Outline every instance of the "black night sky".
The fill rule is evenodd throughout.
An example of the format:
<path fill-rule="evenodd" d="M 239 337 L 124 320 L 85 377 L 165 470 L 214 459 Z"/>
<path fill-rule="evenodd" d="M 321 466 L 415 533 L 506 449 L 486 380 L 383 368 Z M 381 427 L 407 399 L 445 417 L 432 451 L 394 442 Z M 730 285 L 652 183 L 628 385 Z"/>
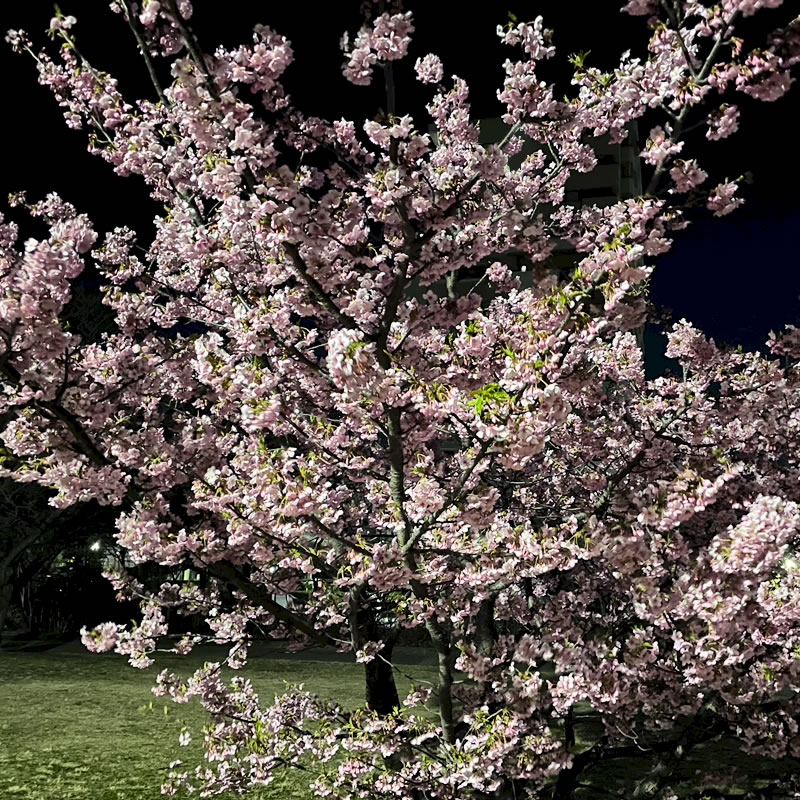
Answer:
<path fill-rule="evenodd" d="M 743 115 L 739 134 L 707 147 L 700 129 L 685 151 L 701 154 L 701 162 L 717 180 L 750 172 L 754 181 L 742 188 L 747 205 L 723 219 L 713 219 L 708 212 L 698 213 L 690 229 L 680 233 L 672 251 L 659 259 L 651 290 L 654 303 L 671 309 L 676 320 L 685 316 L 721 342 L 759 348 L 769 331 L 800 320 L 800 264 L 796 239 L 800 231 L 800 163 L 797 130 L 792 120 L 797 111 L 800 87 L 775 103 L 763 103 L 736 96 Z M 500 116 L 495 91 L 502 83 L 504 59 L 517 54 L 499 43 L 494 30 L 512 11 L 522 20 L 542 14 L 548 27 L 554 28 L 557 53 L 542 77 L 558 81 L 567 90 L 563 65 L 571 52 L 590 50 L 589 64 L 611 69 L 623 49 L 643 54 L 647 38 L 645 21 L 617 13 L 623 0 L 528 0 L 484 5 L 481 12 L 466 12 L 467 4 L 448 0 L 410 1 L 417 28 L 409 60 L 398 66 L 398 110 L 427 125 L 424 105 L 431 91 L 410 79 L 414 59 L 432 51 L 444 60 L 445 74 L 459 74 L 471 85 L 474 117 Z M 86 133 L 68 130 L 50 92 L 38 86 L 33 61 L 1 43 L 0 54 L 6 86 L 3 117 L 6 141 L 0 192 L 27 190 L 32 199 L 54 190 L 89 214 L 101 231 L 124 223 L 145 232 L 158 209 L 149 200 L 141 180 L 117 178 L 106 163 L 86 153 Z M 382 103 L 380 82 L 367 89 L 349 85 L 341 75 L 340 35 L 359 27 L 359 1 L 258 3 L 247 0 L 195 0 L 194 28 L 206 49 L 246 41 L 254 23 L 265 23 L 292 40 L 296 57 L 286 80 L 295 102 L 305 111 L 327 117 L 372 118 Z M 127 25 L 101 0 L 61 0 L 62 12 L 78 17 L 76 32 L 81 50 L 97 67 L 115 74 L 129 99 L 153 94 Z M 1 4 L 1 29 L 23 28 L 42 44 L 53 6 L 43 0 Z M 785 24 L 797 10 L 798 0 L 792 0 L 782 9 L 760 13 L 744 42 L 761 42 L 765 31 Z M 650 369 L 661 369 L 656 339 L 648 337 Z M 649 126 L 646 120 L 639 132 L 645 135 Z"/>

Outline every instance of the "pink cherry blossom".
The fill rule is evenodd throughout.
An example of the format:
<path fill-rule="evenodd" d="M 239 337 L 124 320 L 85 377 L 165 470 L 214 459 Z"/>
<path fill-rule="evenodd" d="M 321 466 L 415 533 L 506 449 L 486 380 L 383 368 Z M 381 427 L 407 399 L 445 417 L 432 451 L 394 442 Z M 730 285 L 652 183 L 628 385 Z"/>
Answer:
<path fill-rule="evenodd" d="M 706 135 L 709 140 L 716 140 L 726 138 L 735 132 L 738 128 L 739 108 L 734 105 L 723 105 L 717 112 L 709 115 L 709 127 Z"/>
<path fill-rule="evenodd" d="M 723 216 L 732 212 L 744 202 L 743 198 L 738 198 L 734 196 L 738 188 L 737 182 L 732 181 L 719 184 L 708 198 L 707 203 L 707 207 L 714 212 L 714 216 Z"/>
<path fill-rule="evenodd" d="M 443 74 L 443 67 L 440 59 L 435 54 L 429 54 L 424 57 L 416 60 L 415 69 L 418 80 L 423 83 L 438 83 L 442 80 Z"/>
<path fill-rule="evenodd" d="M 708 176 L 706 172 L 700 168 L 695 159 L 685 161 L 678 161 L 674 167 L 670 170 L 670 175 L 675 183 L 675 191 L 680 192 L 687 192 L 704 182 Z"/>

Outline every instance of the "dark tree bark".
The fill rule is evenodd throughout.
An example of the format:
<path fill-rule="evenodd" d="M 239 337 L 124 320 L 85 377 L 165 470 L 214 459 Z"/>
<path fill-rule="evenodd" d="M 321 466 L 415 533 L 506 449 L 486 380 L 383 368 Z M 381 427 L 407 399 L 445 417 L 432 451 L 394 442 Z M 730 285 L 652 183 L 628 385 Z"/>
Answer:
<path fill-rule="evenodd" d="M 359 609 L 357 613 L 358 634 L 360 642 L 374 641 L 382 643 L 382 648 L 372 660 L 364 664 L 365 678 L 365 698 L 368 708 L 382 716 L 387 716 L 400 706 L 399 697 L 395 682 L 392 661 L 393 650 L 399 635 L 398 628 L 389 628 L 379 623 L 375 609 L 368 606 Z"/>
<path fill-rule="evenodd" d="M 389 640 L 384 642 L 384 647 L 373 660 L 365 664 L 366 703 L 371 710 L 383 716 L 387 716 L 399 707 L 400 703 L 391 662 L 392 655 L 397 636 L 395 633 Z"/>
<path fill-rule="evenodd" d="M 0 572 L 0 642 L 2 641 L 6 623 L 8 618 L 8 614 L 10 609 L 14 591 L 14 586 L 10 576 L 6 575 L 5 572 Z"/>

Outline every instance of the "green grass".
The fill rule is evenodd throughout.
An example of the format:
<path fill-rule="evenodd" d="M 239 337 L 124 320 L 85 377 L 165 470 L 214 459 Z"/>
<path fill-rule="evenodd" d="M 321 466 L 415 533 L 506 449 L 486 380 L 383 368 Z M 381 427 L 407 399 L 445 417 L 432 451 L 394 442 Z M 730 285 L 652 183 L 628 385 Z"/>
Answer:
<path fill-rule="evenodd" d="M 158 798 L 168 763 L 179 758 L 187 768 L 202 763 L 202 728 L 209 718 L 196 701 L 180 706 L 151 694 L 156 673 L 166 667 L 185 675 L 203 664 L 202 656 L 179 657 L 162 653 L 148 670 L 133 670 L 122 656 L 55 652 L 34 653 L 0 652 L 0 799 L 5 800 L 148 800 Z M 307 689 L 351 709 L 363 704 L 363 668 L 356 664 L 252 657 L 243 673 L 252 681 L 264 704 L 283 691 L 286 683 L 303 683 Z M 728 738 L 697 748 L 675 774 L 691 788 L 696 771 L 715 767 L 723 776 L 735 768 L 744 786 L 763 786 L 778 774 L 800 768 L 799 761 L 772 762 L 759 758 L 742 759 L 735 742 Z M 595 768 L 585 778 L 600 791 L 590 790 L 585 797 L 601 799 L 612 788 L 627 796 L 624 789 L 647 772 L 646 761 L 620 759 Z M 309 775 L 294 771 L 278 774 L 271 785 L 251 792 L 251 800 L 310 800 Z M 600 721 L 590 715 L 578 725 L 578 746 L 588 747 L 600 734 Z M 432 666 L 406 666 L 402 672 L 416 680 L 433 678 Z M 184 725 L 192 731 L 193 744 L 180 748 L 177 738 Z M 398 688 L 402 696 L 408 689 L 409 679 L 398 675 Z"/>
<path fill-rule="evenodd" d="M 196 701 L 179 706 L 150 692 L 156 673 L 167 666 L 183 674 L 202 665 L 202 657 L 159 656 L 148 670 L 133 670 L 124 658 L 113 655 L 44 653 L 0 653 L 0 796 L 5 800 L 145 800 L 160 797 L 160 787 L 169 762 L 180 758 L 187 766 L 202 763 L 201 731 L 208 718 Z M 251 659 L 244 671 L 265 703 L 284 690 L 285 683 L 303 683 L 308 690 L 336 699 L 341 705 L 354 708 L 363 703 L 363 668 L 358 664 Z M 302 800 L 311 797 L 308 775 L 292 772 L 276 776 L 274 783 L 248 795 L 255 800 Z M 178 736 L 184 725 L 190 728 L 194 741 L 187 747 L 179 747 Z M 430 667 L 405 667 L 403 671 L 415 677 L 430 677 Z M 399 678 L 399 691 L 407 690 L 408 680 Z"/>

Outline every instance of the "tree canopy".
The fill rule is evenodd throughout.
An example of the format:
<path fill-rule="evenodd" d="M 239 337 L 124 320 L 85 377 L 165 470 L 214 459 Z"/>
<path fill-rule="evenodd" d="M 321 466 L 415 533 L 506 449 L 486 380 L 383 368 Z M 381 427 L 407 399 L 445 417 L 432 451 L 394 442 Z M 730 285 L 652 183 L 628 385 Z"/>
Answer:
<path fill-rule="evenodd" d="M 680 767 L 689 754 L 724 736 L 739 751 L 784 765 L 765 790 L 778 797 L 797 790 L 800 651 L 797 476 L 800 336 L 793 327 L 771 337 L 766 353 L 727 350 L 683 320 L 669 330 L 667 351 L 682 373 L 647 379 L 636 333 L 648 315 L 648 285 L 654 262 L 685 226 L 689 207 L 723 217 L 736 209 L 743 164 L 719 176 L 692 143 L 725 139 L 738 131 L 741 95 L 771 102 L 787 93 L 800 52 L 800 20 L 778 19 L 780 0 L 632 0 L 623 10 L 641 18 L 647 55 L 622 54 L 614 70 L 596 69 L 583 53 L 571 57 L 572 84 L 564 97 L 539 75 L 556 51 L 544 20 L 511 20 L 496 31 L 509 52 L 498 97 L 506 133 L 498 142 L 482 142 L 466 81 L 448 74 L 437 54 L 407 58 L 416 22 L 398 2 L 365 3 L 363 27 L 342 41 L 344 77 L 357 86 L 382 83 L 385 104 L 354 119 L 326 119 L 303 112 L 283 86 L 294 50 L 280 32 L 259 24 L 246 45 L 205 50 L 191 29 L 189 0 L 115 1 L 111 7 L 131 28 L 153 85 L 150 98 L 128 101 L 114 78 L 81 55 L 74 17 L 57 12 L 48 31 L 61 48 L 39 48 L 20 30 L 7 34 L 13 48 L 30 53 L 71 127 L 87 129 L 90 149 L 122 176 L 139 175 L 161 207 L 151 242 L 123 227 L 99 239 L 88 217 L 59 196 L 10 198 L 16 213 L 27 211 L 47 232 L 19 243 L 16 222 L 0 227 L 0 405 L 5 477 L 51 487 L 56 509 L 92 501 L 118 509 L 116 538 L 134 561 L 191 567 L 207 577 L 202 584 L 169 582 L 154 592 L 123 572 L 109 576 L 122 596 L 141 599 L 142 622 L 83 630 L 89 648 L 126 653 L 134 666 L 148 666 L 167 627 L 164 608 L 204 616 L 214 641 L 230 643 L 229 666 L 245 665 L 248 640 L 259 631 L 298 647 L 325 645 L 353 651 L 365 669 L 365 707 L 353 714 L 298 687 L 264 704 L 244 677 L 224 683 L 214 663 L 186 678 L 162 671 L 155 691 L 181 702 L 196 696 L 213 717 L 204 739 L 209 766 L 190 774 L 175 763 L 164 790 L 242 791 L 313 759 L 317 794 L 340 798 L 573 798 L 594 790 L 606 764 L 627 758 L 647 766 L 633 790 L 636 797 L 693 797 L 733 791 L 737 777 L 708 769 L 688 784 Z M 636 124 L 644 125 L 640 154 L 648 171 L 642 193 L 609 203 L 569 202 L 568 180 L 597 169 L 596 141 L 623 142 Z M 423 631 L 438 658 L 437 682 L 398 696 L 391 653 L 405 631 Z M 114 327 L 82 335 L 64 324 L 75 281 L 92 269 Z M 406 114 L 395 93 L 401 70 L 428 94 L 424 119 Z M 191 633 L 174 645 L 183 654 L 204 639 Z M 571 253 L 568 268 L 553 266 L 557 249 Z M 771 33 L 748 26 L 771 13 Z M 590 706 L 591 725 L 575 711 Z"/>

